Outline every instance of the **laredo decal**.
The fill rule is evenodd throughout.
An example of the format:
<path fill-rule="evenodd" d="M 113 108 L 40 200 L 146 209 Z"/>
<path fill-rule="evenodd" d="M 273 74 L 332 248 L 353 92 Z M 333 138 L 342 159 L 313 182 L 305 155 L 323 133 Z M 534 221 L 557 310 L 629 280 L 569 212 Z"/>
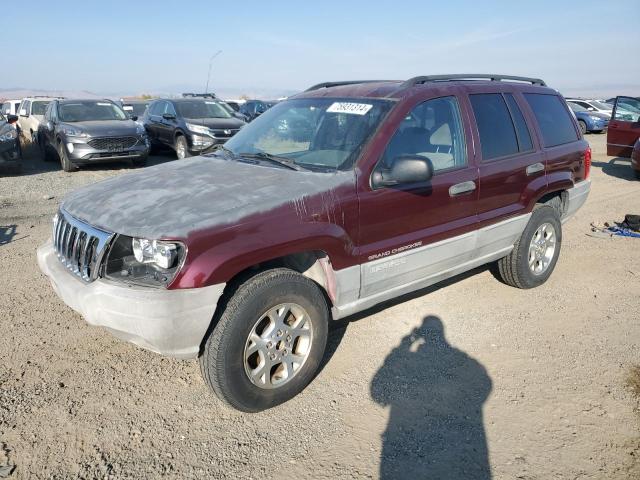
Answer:
<path fill-rule="evenodd" d="M 423 241 L 419 241 L 411 244 L 399 247 L 383 252 L 369 256 L 367 260 L 374 260 L 382 258 L 402 252 L 408 250 L 422 246 Z"/>

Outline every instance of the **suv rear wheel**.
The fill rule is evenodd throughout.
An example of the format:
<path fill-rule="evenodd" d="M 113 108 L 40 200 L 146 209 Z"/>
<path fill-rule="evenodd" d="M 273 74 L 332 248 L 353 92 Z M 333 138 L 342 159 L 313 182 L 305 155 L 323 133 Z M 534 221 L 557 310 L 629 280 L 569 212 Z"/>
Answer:
<path fill-rule="evenodd" d="M 188 146 L 186 138 L 182 135 L 178 135 L 175 140 L 175 148 L 176 154 L 179 159 L 183 159 L 191 156 Z"/>
<path fill-rule="evenodd" d="M 546 205 L 535 209 L 523 233 L 516 243 L 511 253 L 498 261 L 498 272 L 501 279 L 507 284 L 519 288 L 526 289 L 536 287 L 544 283 L 550 276 L 554 269 L 558 259 L 562 240 L 561 222 L 557 210 L 550 206 Z"/>
<path fill-rule="evenodd" d="M 275 269 L 258 274 L 241 285 L 225 306 L 217 324 L 206 340 L 200 360 L 201 372 L 206 382 L 219 398 L 232 407 L 245 412 L 256 412 L 275 406 L 292 398 L 305 388 L 315 375 L 324 353 L 327 337 L 329 313 L 325 298 L 319 287 L 311 280 L 289 269 Z"/>

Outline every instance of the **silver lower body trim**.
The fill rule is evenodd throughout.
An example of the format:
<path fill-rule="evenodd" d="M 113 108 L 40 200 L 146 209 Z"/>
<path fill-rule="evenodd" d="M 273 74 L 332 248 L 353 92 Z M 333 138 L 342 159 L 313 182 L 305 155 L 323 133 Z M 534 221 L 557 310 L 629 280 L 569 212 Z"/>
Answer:
<path fill-rule="evenodd" d="M 449 239 L 361 265 L 361 295 L 359 299 L 346 303 L 336 303 L 332 309 L 333 319 L 340 319 L 372 307 L 377 304 L 432 285 L 482 265 L 499 259 L 510 253 L 515 243 L 522 233 L 531 217 L 530 213 L 502 221 L 475 231 Z M 351 269 L 345 269 L 351 271 L 345 276 L 341 270 L 335 272 L 339 290 L 347 290 L 340 285 L 352 279 Z"/>

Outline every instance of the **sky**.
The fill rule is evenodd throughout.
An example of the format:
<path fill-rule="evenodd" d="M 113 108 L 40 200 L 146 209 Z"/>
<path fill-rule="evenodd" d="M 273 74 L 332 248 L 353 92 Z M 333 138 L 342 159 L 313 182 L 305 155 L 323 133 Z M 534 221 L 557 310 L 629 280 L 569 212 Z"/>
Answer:
<path fill-rule="evenodd" d="M 565 0 L 525 2 L 469 1 L 397 1 L 389 2 L 324 0 L 320 2 L 210 1 L 30 0 L 28 10 L 21 1 L 3 0 L 0 12 L 3 28 L 3 72 L 0 76 L 0 89 L 84 90 L 104 95 L 123 95 L 204 91 L 211 56 L 222 51 L 211 63 L 210 90 L 235 95 L 243 93 L 268 97 L 291 93 L 323 81 L 358 79 L 404 79 L 417 75 L 452 73 L 497 73 L 539 77 L 564 94 L 606 97 L 618 94 L 640 94 L 640 0 L 573 1 Z"/>

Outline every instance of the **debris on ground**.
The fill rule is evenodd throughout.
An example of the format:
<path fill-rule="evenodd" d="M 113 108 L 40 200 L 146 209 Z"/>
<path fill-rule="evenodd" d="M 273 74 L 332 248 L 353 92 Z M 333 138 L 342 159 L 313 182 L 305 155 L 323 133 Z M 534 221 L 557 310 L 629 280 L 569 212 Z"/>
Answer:
<path fill-rule="evenodd" d="M 602 225 L 595 222 L 591 222 L 591 233 L 587 235 L 599 238 L 610 238 L 614 236 L 621 236 L 635 238 L 640 238 L 640 215 L 631 214 L 627 214 L 622 222 L 614 222 L 613 224 L 606 222 Z"/>

